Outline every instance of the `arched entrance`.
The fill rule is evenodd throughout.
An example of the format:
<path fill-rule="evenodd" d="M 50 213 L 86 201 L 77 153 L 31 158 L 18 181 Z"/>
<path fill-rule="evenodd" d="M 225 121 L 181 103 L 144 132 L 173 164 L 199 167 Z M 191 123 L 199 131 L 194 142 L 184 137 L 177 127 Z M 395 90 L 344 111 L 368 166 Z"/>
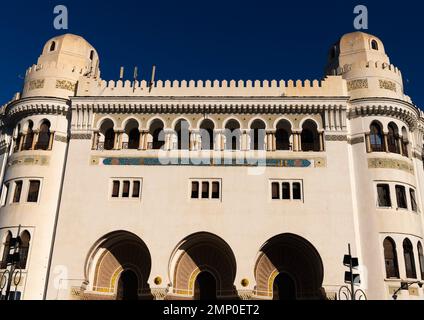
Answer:
<path fill-rule="evenodd" d="M 150 275 L 151 265 L 151 259 L 149 250 L 143 241 L 137 236 L 131 233 L 124 231 L 117 231 L 104 236 L 94 245 L 87 260 L 86 267 L 86 277 L 88 285 L 83 294 L 83 299 L 106 300 L 111 300 L 116 299 L 120 300 L 153 299 L 147 281 Z"/>
<path fill-rule="evenodd" d="M 203 271 L 197 276 L 194 287 L 194 300 L 200 300 L 205 301 L 212 300 L 216 300 L 217 298 L 216 294 L 217 290 L 216 280 L 212 274 L 206 271 Z"/>
<path fill-rule="evenodd" d="M 281 273 L 274 279 L 273 288 L 273 300 L 297 300 L 296 285 L 294 279 L 289 275 L 286 273 Z"/>
<path fill-rule="evenodd" d="M 216 299 L 220 300 L 227 299 L 236 299 L 238 296 L 234 284 L 237 269 L 234 255 L 228 244 L 223 240 L 217 236 L 206 232 L 202 232 L 187 237 L 178 245 L 171 257 L 170 264 L 170 273 L 173 286 L 166 299 L 204 299 L 209 300 Z"/>
<path fill-rule="evenodd" d="M 318 252 L 313 245 L 303 238 L 293 234 L 281 234 L 271 239 L 264 244 L 260 250 L 255 267 L 256 288 L 255 295 L 259 298 L 281 300 L 306 299 L 323 299 L 322 292 L 322 285 L 324 272 L 322 261 Z"/>
<path fill-rule="evenodd" d="M 133 271 L 129 270 L 126 270 L 121 273 L 118 283 L 117 298 L 117 300 L 138 300 L 138 280 L 137 276 Z"/>

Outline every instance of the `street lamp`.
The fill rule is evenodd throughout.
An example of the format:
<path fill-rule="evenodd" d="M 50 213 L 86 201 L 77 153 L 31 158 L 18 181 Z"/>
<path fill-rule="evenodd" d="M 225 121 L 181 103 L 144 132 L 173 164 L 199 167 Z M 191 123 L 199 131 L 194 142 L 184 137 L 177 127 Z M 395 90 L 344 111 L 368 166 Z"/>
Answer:
<path fill-rule="evenodd" d="M 396 300 L 397 300 L 398 296 L 398 293 L 402 290 L 408 290 L 412 285 L 417 284 L 418 284 L 419 288 L 422 288 L 424 284 L 424 282 L 418 281 L 414 281 L 410 282 L 401 282 L 401 287 L 396 290 L 392 296 L 393 299 Z"/>

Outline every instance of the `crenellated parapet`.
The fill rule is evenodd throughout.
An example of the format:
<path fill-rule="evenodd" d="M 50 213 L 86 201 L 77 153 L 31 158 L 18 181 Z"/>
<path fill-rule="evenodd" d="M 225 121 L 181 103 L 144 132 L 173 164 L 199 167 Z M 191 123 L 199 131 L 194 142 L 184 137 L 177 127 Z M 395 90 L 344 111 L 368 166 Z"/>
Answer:
<path fill-rule="evenodd" d="M 82 96 L 190 96 L 202 97 L 219 96 L 268 97 L 279 97 L 283 96 L 294 97 L 310 97 L 314 96 L 329 97 L 338 97 L 347 96 L 347 90 L 345 81 L 339 76 L 330 76 L 321 81 L 315 80 L 279 81 L 275 80 L 253 81 L 249 80 L 245 81 L 241 80 L 237 81 L 233 80 L 213 81 L 208 80 L 188 81 L 184 80 L 180 81 L 160 80 L 156 81 L 152 87 L 147 81 L 103 81 L 100 82 L 95 79 L 83 79 L 78 87 L 77 95 Z"/>

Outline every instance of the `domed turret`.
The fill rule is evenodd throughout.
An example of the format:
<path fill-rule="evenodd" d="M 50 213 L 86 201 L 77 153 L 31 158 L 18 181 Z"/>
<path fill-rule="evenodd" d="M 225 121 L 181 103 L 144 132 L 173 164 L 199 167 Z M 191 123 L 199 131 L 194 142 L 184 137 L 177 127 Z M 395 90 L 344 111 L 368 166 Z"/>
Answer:
<path fill-rule="evenodd" d="M 71 34 L 65 34 L 51 39 L 46 43 L 36 65 L 32 67 L 27 71 L 25 79 L 25 85 L 23 91 L 23 97 L 38 96 L 49 96 L 66 98 L 75 95 L 77 84 L 81 77 L 89 77 L 96 78 L 100 76 L 99 65 L 99 58 L 96 50 L 83 38 L 79 36 Z"/>
<path fill-rule="evenodd" d="M 368 97 L 389 97 L 401 99 L 405 99 L 403 88 L 402 76 L 400 70 L 390 63 L 390 60 L 385 51 L 384 45 L 381 40 L 372 35 L 361 32 L 355 32 L 344 35 L 330 50 L 326 71 L 326 75 L 342 75 L 347 81 L 349 93 L 352 99 Z"/>

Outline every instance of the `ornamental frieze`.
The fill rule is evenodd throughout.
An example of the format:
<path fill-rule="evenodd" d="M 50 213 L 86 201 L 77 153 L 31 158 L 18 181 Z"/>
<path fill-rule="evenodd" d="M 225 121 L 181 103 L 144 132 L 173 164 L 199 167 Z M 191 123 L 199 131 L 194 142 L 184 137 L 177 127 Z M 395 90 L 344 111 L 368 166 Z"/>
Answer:
<path fill-rule="evenodd" d="M 371 158 L 372 159 L 368 159 L 368 168 L 373 169 L 392 169 L 404 171 L 409 173 L 414 174 L 414 170 L 413 165 L 405 161 L 403 161 L 391 159 Z"/>
<path fill-rule="evenodd" d="M 358 79 L 356 80 L 352 80 L 347 82 L 348 91 L 351 91 L 361 89 L 367 89 L 368 87 L 368 80 L 366 79 Z"/>
<path fill-rule="evenodd" d="M 365 142 L 365 138 L 362 136 L 358 137 L 348 139 L 348 143 L 351 145 L 354 145 L 358 144 L 363 143 Z"/>
<path fill-rule="evenodd" d="M 392 91 L 397 92 L 396 85 L 397 84 L 391 81 L 385 80 L 379 80 L 379 85 L 381 89 L 384 89 Z"/>
<path fill-rule="evenodd" d="M 348 139 L 346 135 L 326 135 L 325 138 L 326 141 L 337 142 L 346 142 Z"/>
<path fill-rule="evenodd" d="M 236 158 L 199 158 L 195 157 L 191 158 L 171 158 L 163 158 L 151 157 L 147 158 L 141 157 L 103 157 L 93 156 L 90 161 L 90 165 L 117 166 L 189 166 L 211 166 L 244 167 L 252 167 L 297 168 L 322 168 L 326 167 L 326 159 L 322 158 L 308 159 L 252 159 L 246 158 L 242 159 Z"/>
<path fill-rule="evenodd" d="M 65 80 L 57 80 L 56 83 L 56 88 L 61 89 L 67 90 L 70 91 L 75 92 L 76 86 L 77 85 L 69 81 Z"/>
<path fill-rule="evenodd" d="M 49 163 L 50 157 L 46 156 L 22 156 L 20 157 L 13 158 L 8 162 L 8 166 L 23 165 L 34 165 L 45 166 L 49 165 Z"/>
<path fill-rule="evenodd" d="M 33 80 L 29 82 L 28 86 L 28 90 L 40 89 L 44 88 L 45 79 L 39 79 L 37 80 Z"/>

